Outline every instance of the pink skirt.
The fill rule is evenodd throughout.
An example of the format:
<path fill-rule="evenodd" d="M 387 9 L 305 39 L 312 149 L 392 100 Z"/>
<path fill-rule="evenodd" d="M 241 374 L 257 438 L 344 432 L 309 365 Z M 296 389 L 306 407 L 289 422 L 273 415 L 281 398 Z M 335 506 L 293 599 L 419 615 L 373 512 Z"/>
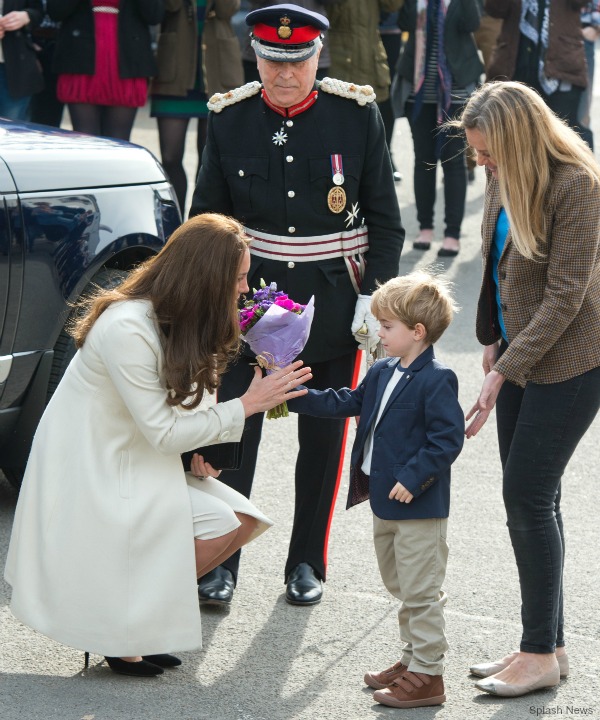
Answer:
<path fill-rule="evenodd" d="M 117 33 L 118 13 L 94 12 L 95 28 L 95 75 L 75 74 L 59 74 L 57 86 L 57 96 L 60 101 L 67 104 L 80 103 L 111 106 L 140 107 L 146 103 L 148 83 L 147 78 L 120 78 L 118 67 L 118 50 Z"/>

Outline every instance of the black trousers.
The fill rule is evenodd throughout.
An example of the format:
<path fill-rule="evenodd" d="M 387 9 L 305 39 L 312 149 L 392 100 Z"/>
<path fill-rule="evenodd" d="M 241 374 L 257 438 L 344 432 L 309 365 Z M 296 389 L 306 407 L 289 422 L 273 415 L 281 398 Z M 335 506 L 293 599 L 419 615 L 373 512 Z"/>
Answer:
<path fill-rule="evenodd" d="M 295 512 L 284 579 L 297 564 L 305 561 L 311 565 L 322 580 L 326 579 L 326 558 L 329 527 L 337 494 L 341 455 L 347 420 L 334 420 L 299 415 L 298 420 L 298 432 L 299 448 L 295 471 Z M 248 418 L 245 425 L 242 467 L 236 471 L 223 471 L 219 479 L 245 496 L 250 497 L 255 471 L 264 415 L 259 413 Z M 338 388 L 351 385 L 358 353 L 351 353 L 326 362 L 310 363 L 313 376 L 309 386 L 316 389 Z M 226 372 L 218 392 L 218 401 L 225 401 L 241 396 L 248 388 L 254 373 L 254 369 L 248 358 L 243 357 Z M 239 551 L 222 564 L 237 578 L 240 555 Z"/>
<path fill-rule="evenodd" d="M 464 137 L 458 132 L 441 133 L 437 121 L 437 105 L 423 103 L 417 119 L 413 119 L 414 102 L 406 102 L 405 113 L 408 119 L 413 139 L 415 159 L 414 170 L 414 191 L 420 230 L 434 229 L 434 208 L 436 200 L 436 179 L 438 162 L 441 162 L 444 175 L 445 236 L 459 239 L 464 214 L 467 185 L 467 174 Z M 464 105 L 454 102 L 448 115 L 453 118 L 459 114 Z"/>
<path fill-rule="evenodd" d="M 563 595 L 564 532 L 560 506 L 561 480 L 567 464 L 581 439 L 593 421 L 600 407 L 600 367 L 566 381 L 542 385 L 529 382 L 524 389 L 507 381 L 503 384 L 497 399 L 496 412 L 499 446 L 503 470 L 503 493 L 509 532 L 518 568 L 522 604 L 521 609 L 523 632 L 520 647 L 521 651 L 533 653 L 553 653 L 556 646 L 564 646 Z"/>
<path fill-rule="evenodd" d="M 38 59 L 42 67 L 44 78 L 44 89 L 31 98 L 30 115 L 32 122 L 54 127 L 60 127 L 62 119 L 64 106 L 57 98 L 56 91 L 58 75 L 52 71 L 52 65 L 56 42 L 54 38 L 38 38 L 34 36 L 34 42 L 42 49 L 38 54 Z"/>

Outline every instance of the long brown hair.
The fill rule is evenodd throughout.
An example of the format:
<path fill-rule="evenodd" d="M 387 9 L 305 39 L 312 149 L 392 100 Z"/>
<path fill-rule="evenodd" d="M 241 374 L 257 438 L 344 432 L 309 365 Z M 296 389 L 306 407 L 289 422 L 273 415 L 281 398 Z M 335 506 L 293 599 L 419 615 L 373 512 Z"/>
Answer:
<path fill-rule="evenodd" d="M 591 150 L 574 130 L 552 112 L 537 92 L 522 83 L 497 81 L 485 84 L 474 93 L 467 103 L 460 120 L 449 124 L 466 129 L 477 129 L 485 137 L 488 151 L 498 164 L 498 180 L 502 202 L 508 214 L 515 246 L 522 255 L 530 259 L 542 257 L 539 245 L 546 235 L 545 213 L 553 166 L 558 163 L 575 165 L 589 177 L 589 192 L 600 185 L 600 167 Z"/>
<path fill-rule="evenodd" d="M 115 302 L 136 299 L 151 300 L 159 328 L 162 332 L 165 361 L 164 379 L 169 392 L 167 402 L 171 405 L 185 404 L 186 408 L 194 408 L 199 404 L 205 391 L 214 392 L 227 365 L 238 352 L 240 334 L 237 309 L 237 289 L 240 266 L 249 242 L 240 224 L 232 218 L 217 214 L 204 214 L 193 218 L 178 228 L 161 251 L 138 266 L 121 285 L 114 289 L 100 290 L 85 302 L 86 312 L 74 321 L 70 331 L 78 348 L 82 347 L 89 332 L 100 315 Z"/>

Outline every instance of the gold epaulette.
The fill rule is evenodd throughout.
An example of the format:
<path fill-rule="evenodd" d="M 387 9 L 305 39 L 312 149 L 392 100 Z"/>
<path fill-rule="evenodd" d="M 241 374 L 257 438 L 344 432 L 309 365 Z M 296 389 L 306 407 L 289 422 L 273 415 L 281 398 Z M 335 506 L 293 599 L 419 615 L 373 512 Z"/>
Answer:
<path fill-rule="evenodd" d="M 319 89 L 331 94 L 337 95 L 348 99 L 352 99 L 362 106 L 375 101 L 376 95 L 373 89 L 370 85 L 358 85 L 353 83 L 347 82 L 332 78 L 326 77 L 318 83 Z"/>
<path fill-rule="evenodd" d="M 262 86 L 260 82 L 254 81 L 224 93 L 215 93 L 209 100 L 207 105 L 209 110 L 216 113 L 220 112 L 226 107 L 237 103 L 255 95 L 259 92 Z"/>

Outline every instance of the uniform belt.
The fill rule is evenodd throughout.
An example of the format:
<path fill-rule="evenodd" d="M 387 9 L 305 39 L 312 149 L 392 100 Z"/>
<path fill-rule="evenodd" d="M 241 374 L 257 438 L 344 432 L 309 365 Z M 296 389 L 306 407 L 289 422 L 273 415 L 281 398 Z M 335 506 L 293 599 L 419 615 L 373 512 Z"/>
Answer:
<path fill-rule="evenodd" d="M 108 6 L 97 6 L 93 7 L 93 12 L 100 13 L 114 14 L 118 14 L 119 13 L 119 9 L 114 7 Z"/>
<path fill-rule="evenodd" d="M 369 249 L 367 226 L 362 226 L 353 230 L 324 235 L 299 237 L 274 235 L 258 231 L 245 227 L 245 233 L 252 238 L 251 251 L 253 255 L 281 261 L 310 262 L 344 257 L 345 258 L 364 254 Z"/>

